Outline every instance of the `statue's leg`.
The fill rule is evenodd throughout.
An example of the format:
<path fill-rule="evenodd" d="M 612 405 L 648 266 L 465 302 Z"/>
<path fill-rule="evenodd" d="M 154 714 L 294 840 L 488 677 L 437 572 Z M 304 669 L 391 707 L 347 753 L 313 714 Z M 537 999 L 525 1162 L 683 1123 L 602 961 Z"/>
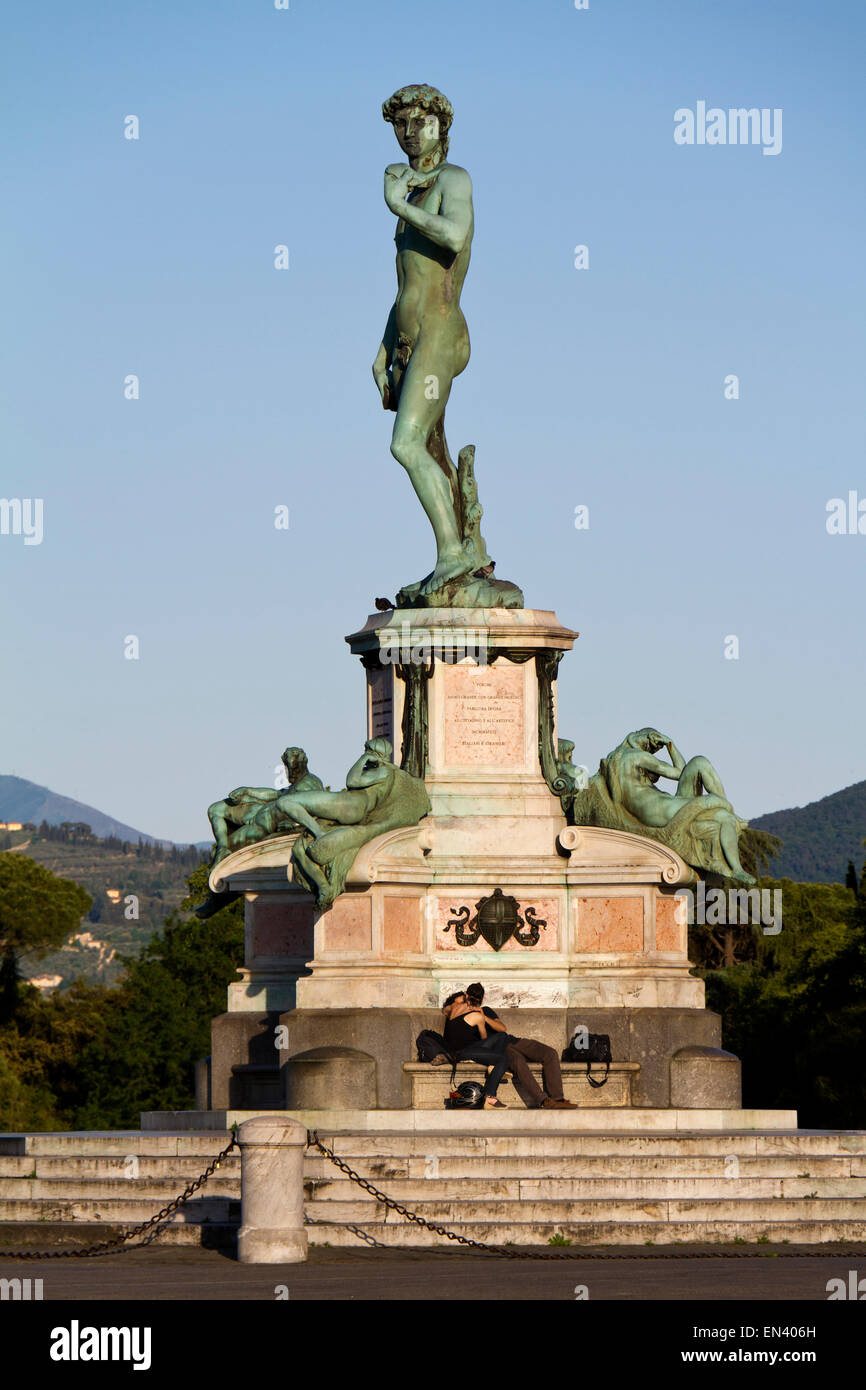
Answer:
<path fill-rule="evenodd" d="M 680 774 L 676 796 L 680 798 L 699 796 L 703 791 L 727 800 L 722 782 L 713 766 L 706 757 L 698 755 L 688 761 Z"/>
<path fill-rule="evenodd" d="M 285 827 L 286 821 L 295 821 L 296 826 L 303 826 L 316 840 L 325 832 L 314 817 L 321 816 L 326 820 L 336 820 L 344 826 L 356 826 L 367 814 L 368 799 L 363 791 L 321 791 L 288 792 L 260 811 L 253 823 L 260 831 L 252 838 L 259 838 L 263 835 L 271 835 Z"/>
<path fill-rule="evenodd" d="M 243 836 L 241 843 L 253 842 L 275 833 L 279 827 L 284 818 L 279 812 L 279 800 L 266 805 L 250 820 L 245 823 L 241 828 Z"/>
<path fill-rule="evenodd" d="M 447 345 L 422 332 L 412 354 L 401 384 L 399 403 L 390 451 L 406 470 L 415 491 L 433 528 L 437 547 L 437 563 L 433 572 L 420 586 L 423 592 L 431 592 L 446 582 L 469 572 L 474 561 L 463 548 L 449 481 L 426 446 L 431 430 L 443 414 L 450 392 L 453 376 Z"/>
<path fill-rule="evenodd" d="M 357 826 L 336 827 L 328 831 L 327 835 L 307 846 L 306 852 L 308 857 L 317 863 L 325 867 L 339 854 L 362 843 L 363 839 L 358 838 L 366 833 Z"/>
<path fill-rule="evenodd" d="M 224 800 L 211 805 L 207 812 L 216 844 L 216 857 L 224 856 L 228 850 L 228 838 L 229 832 L 226 819 L 227 805 Z"/>
<path fill-rule="evenodd" d="M 299 839 L 294 846 L 292 857 L 306 878 L 317 887 L 317 904 L 321 907 L 330 906 L 333 899 L 329 882 L 320 867 L 312 861 L 305 849 L 303 844 Z"/>
<path fill-rule="evenodd" d="M 739 836 L 736 818 L 731 813 L 724 813 L 719 816 L 718 821 L 720 828 L 720 844 L 725 857 L 732 870 L 734 878 L 742 883 L 753 884 L 756 880 L 746 872 L 739 858 L 738 840 Z"/>

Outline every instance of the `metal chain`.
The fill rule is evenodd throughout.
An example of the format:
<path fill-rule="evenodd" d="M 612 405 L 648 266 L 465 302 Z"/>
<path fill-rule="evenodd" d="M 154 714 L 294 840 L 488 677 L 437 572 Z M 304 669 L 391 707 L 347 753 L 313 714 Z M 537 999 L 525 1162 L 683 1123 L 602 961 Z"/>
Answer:
<path fill-rule="evenodd" d="M 340 1223 L 351 1233 L 355 1235 L 369 1246 L 381 1248 L 385 1249 L 390 1248 L 368 1233 L 362 1230 L 353 1223 Z M 326 1222 L 322 1222 L 304 1213 L 304 1222 L 308 1225 L 325 1225 L 329 1226 L 334 1223 Z"/>
<path fill-rule="evenodd" d="M 233 1134 L 230 1142 L 195 1181 L 189 1184 L 182 1194 L 168 1204 L 152 1217 L 111 1240 L 97 1243 L 86 1247 L 46 1251 L 20 1251 L 0 1250 L 0 1259 L 35 1260 L 57 1258 L 80 1258 L 103 1255 L 115 1250 L 122 1251 L 142 1248 L 150 1244 L 159 1233 L 159 1228 L 167 1222 L 171 1216 L 185 1204 L 193 1194 L 203 1186 L 237 1145 L 237 1137 Z M 146 1231 L 151 1232 L 139 1245 L 130 1246 L 125 1243 Z"/>
<path fill-rule="evenodd" d="M 356 1172 L 330 1149 L 321 1142 L 316 1131 L 307 1131 L 308 1147 L 315 1147 L 353 1181 L 386 1206 L 409 1221 L 460 1244 L 500 1258 L 546 1260 L 591 1260 L 600 1259 L 649 1260 L 658 1258 L 658 1254 L 601 1251 L 594 1248 L 572 1252 L 561 1250 L 540 1251 L 487 1244 L 449 1230 L 445 1227 L 428 1221 L 388 1196 Z M 767 1257 L 771 1252 L 762 1250 L 744 1250 L 732 1251 L 711 1249 L 704 1251 L 680 1251 L 675 1257 L 683 1259 Z M 850 1258 L 862 1255 L 863 1251 L 781 1250 L 773 1248 L 772 1256 L 811 1258 L 821 1257 Z M 382 1244 L 372 1237 L 347 1223 L 327 1223 L 315 1222 L 315 1224 L 340 1224 L 370 1243 Z"/>

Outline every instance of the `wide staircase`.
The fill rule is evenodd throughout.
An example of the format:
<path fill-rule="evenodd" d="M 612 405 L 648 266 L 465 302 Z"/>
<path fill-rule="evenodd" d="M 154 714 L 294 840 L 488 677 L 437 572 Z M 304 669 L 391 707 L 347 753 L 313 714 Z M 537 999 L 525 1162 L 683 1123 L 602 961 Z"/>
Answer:
<path fill-rule="evenodd" d="M 802 1244 L 866 1240 L 866 1132 L 541 1133 L 516 1130 L 496 1133 L 345 1132 L 319 1135 L 343 1160 L 391 1198 L 431 1222 L 487 1244 L 542 1245 L 567 1241 L 576 1246 L 760 1242 Z M 103 1241 L 149 1219 L 198 1177 L 229 1140 L 228 1132 L 163 1133 L 133 1132 L 0 1136 L 0 1250 Z M 453 1246 L 452 1242 L 405 1219 L 340 1172 L 330 1160 L 310 1148 L 305 1159 L 306 1212 L 312 1243 L 361 1248 L 352 1224 L 386 1246 Z M 157 1237 L 160 1243 L 230 1246 L 240 1218 L 240 1160 L 236 1149 Z"/>

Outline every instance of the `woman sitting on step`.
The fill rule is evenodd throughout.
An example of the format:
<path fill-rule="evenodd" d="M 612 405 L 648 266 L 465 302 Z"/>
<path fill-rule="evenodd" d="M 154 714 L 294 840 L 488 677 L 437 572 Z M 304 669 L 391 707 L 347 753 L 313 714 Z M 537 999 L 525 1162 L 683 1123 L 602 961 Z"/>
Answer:
<path fill-rule="evenodd" d="M 470 1002 L 465 994 L 458 993 L 446 1000 L 442 1008 L 446 1018 L 444 1038 L 449 1051 L 460 1061 L 467 1060 L 476 1061 L 490 1068 L 484 1086 L 484 1108 L 507 1108 L 497 1098 L 496 1093 L 504 1072 L 510 1064 L 507 1049 L 513 1040 L 507 1032 L 488 1031 L 487 1021 L 481 1010 Z"/>

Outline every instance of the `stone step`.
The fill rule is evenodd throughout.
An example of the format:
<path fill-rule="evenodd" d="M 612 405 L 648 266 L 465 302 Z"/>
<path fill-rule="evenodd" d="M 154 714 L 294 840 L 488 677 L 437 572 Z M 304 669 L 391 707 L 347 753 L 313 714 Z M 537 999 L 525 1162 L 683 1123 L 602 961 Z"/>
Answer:
<path fill-rule="evenodd" d="M 150 1203 L 155 1211 L 181 1194 L 186 1184 L 184 1180 L 167 1171 L 162 1177 L 147 1177 L 134 1180 L 83 1177 L 79 1175 L 46 1179 L 14 1178 L 0 1178 L 0 1199 L 34 1200 L 43 1198 L 61 1200 L 67 1198 L 94 1200 L 107 1199 L 125 1202 L 132 1199 Z M 240 1198 L 241 1184 L 240 1173 L 234 1178 L 216 1173 L 209 1179 L 205 1189 L 200 1189 L 202 1196 Z"/>
<path fill-rule="evenodd" d="M 227 1145 L 231 1136 L 228 1131 L 194 1131 L 171 1133 L 135 1130 L 131 1131 L 37 1133 L 33 1134 L 0 1134 L 0 1155 L 9 1156 L 34 1155 L 132 1155 L 153 1155 L 203 1156 L 209 1161 Z"/>
<path fill-rule="evenodd" d="M 113 1239 L 128 1230 L 133 1223 L 111 1223 L 80 1221 L 48 1223 L 30 1221 L 13 1223 L 0 1223 L 0 1250 L 21 1251 L 83 1247 Z M 235 1223 L 211 1222 L 205 1225 L 175 1221 L 162 1227 L 150 1245 L 194 1246 L 230 1250 L 236 1245 L 237 1227 Z M 134 1248 L 144 1237 L 136 1237 L 122 1248 Z M 35 1274 L 43 1266 L 34 1264 L 32 1269 Z"/>
<path fill-rule="evenodd" d="M 664 1156 L 725 1155 L 866 1155 L 866 1132 L 753 1131 L 668 1131 L 641 1133 L 620 1133 L 528 1128 L 510 1132 L 486 1131 L 488 1120 L 501 1118 L 495 1111 L 476 1121 L 476 1132 L 456 1133 L 452 1129 L 416 1131 L 412 1130 L 345 1133 L 323 1128 L 318 1131 L 322 1141 L 346 1156 L 407 1154 L 549 1156 L 638 1154 Z M 227 1145 L 230 1135 L 225 1131 L 192 1130 L 173 1133 L 146 1131 L 84 1132 L 0 1135 L 0 1158 L 39 1156 L 196 1157 L 205 1159 L 202 1168 Z M 569 1121 L 573 1112 L 530 1112 L 536 1121 Z"/>
<path fill-rule="evenodd" d="M 600 1225 L 654 1222 L 676 1226 L 742 1220 L 754 1222 L 827 1222 L 842 1221 L 860 1226 L 861 1239 L 866 1238 L 866 1210 L 861 1199 L 771 1199 L 723 1198 L 642 1200 L 629 1198 L 617 1201 L 584 1199 L 558 1200 L 510 1200 L 471 1196 L 467 1198 L 415 1201 L 410 1209 L 428 1221 L 450 1226 L 456 1220 L 496 1224 L 535 1223 L 594 1223 Z M 374 1219 L 403 1220 L 375 1199 L 357 1196 L 347 1200 L 313 1200 L 305 1203 L 305 1212 L 313 1219 L 362 1224 L 367 1220 Z"/>
<path fill-rule="evenodd" d="M 698 1221 L 668 1225 L 662 1222 L 572 1222 L 565 1224 L 533 1221 L 492 1223 L 471 1221 L 447 1222 L 448 1229 L 469 1239 L 496 1245 L 545 1247 L 553 1236 L 565 1238 L 575 1247 L 704 1244 L 727 1247 L 735 1254 L 740 1244 L 797 1245 L 848 1244 L 866 1239 L 866 1224 L 861 1220 L 808 1220 L 776 1222 L 726 1219 L 706 1222 Z M 359 1220 L 360 1228 L 387 1247 L 414 1247 L 461 1248 L 457 1243 L 413 1223 Z M 310 1243 L 350 1249 L 364 1249 L 363 1242 L 344 1227 L 324 1221 L 307 1227 Z"/>
<path fill-rule="evenodd" d="M 581 1155 L 602 1157 L 620 1155 L 652 1155 L 662 1157 L 735 1155 L 741 1158 L 757 1156 L 866 1156 L 866 1132 L 800 1132 L 758 1133 L 747 1131 L 636 1134 L 515 1132 L 507 1134 L 456 1134 L 443 1132 L 357 1133 L 332 1132 L 319 1130 L 319 1140 L 342 1157 L 424 1155 L 543 1157 Z"/>
<path fill-rule="evenodd" d="M 494 1178 L 486 1176 L 447 1178 L 386 1179 L 382 1188 L 386 1195 L 409 1206 L 414 1202 L 441 1199 L 460 1204 L 490 1198 L 529 1201 L 547 1200 L 608 1202 L 617 1207 L 622 1199 L 651 1200 L 720 1198 L 724 1200 L 785 1199 L 797 1200 L 811 1198 L 863 1201 L 866 1196 L 866 1179 L 827 1178 L 822 1180 L 810 1178 L 727 1179 L 717 1175 L 712 1178 L 685 1178 L 657 1176 L 646 1178 Z M 353 1193 L 361 1194 L 362 1190 L 347 1178 L 329 1179 L 306 1181 L 307 1194 L 317 1201 L 344 1200 Z"/>
<path fill-rule="evenodd" d="M 425 1177 L 433 1167 L 441 1178 L 486 1176 L 492 1179 L 508 1177 L 585 1177 L 606 1176 L 639 1177 L 657 1174 L 669 1177 L 715 1177 L 736 1171 L 740 1178 L 789 1178 L 866 1177 L 866 1154 L 781 1153 L 733 1154 L 726 1143 L 718 1153 L 682 1152 L 682 1143 L 672 1152 L 638 1153 L 618 1150 L 608 1154 L 584 1153 L 485 1153 L 491 1142 L 456 1145 L 450 1136 L 444 1151 L 424 1144 L 422 1153 L 372 1154 L 345 1135 L 335 1141 L 339 1155 L 351 1161 L 366 1177 Z M 0 1157 L 0 1178 L 115 1178 L 132 1181 L 169 1175 L 181 1185 L 197 1177 L 209 1165 L 213 1155 L 84 1155 L 60 1153 Z M 331 1161 L 309 1149 L 305 1159 L 305 1174 L 314 1179 L 338 1173 Z M 240 1175 L 240 1158 L 236 1150 L 224 1159 L 216 1173 L 224 1177 Z M 492 1147 L 498 1150 L 503 1142 L 497 1139 Z"/>
<path fill-rule="evenodd" d="M 179 1188 L 196 1178 L 208 1167 L 213 1157 L 208 1155 L 176 1156 L 142 1156 L 134 1155 L 103 1157 L 92 1155 L 28 1155 L 18 1158 L 0 1157 L 0 1179 L 32 1177 L 41 1179 L 82 1177 L 136 1181 L 147 1178 L 162 1178 L 168 1175 L 177 1180 Z M 240 1176 L 241 1167 L 237 1149 L 222 1161 L 219 1168 L 209 1180 L 210 1184 L 219 1176 Z"/>
<path fill-rule="evenodd" d="M 136 1224 L 150 1219 L 167 1202 L 139 1197 L 131 1192 L 125 1200 L 119 1197 L 105 1198 L 68 1197 L 0 1198 L 0 1222 L 10 1223 L 27 1222 L 42 1222 L 51 1223 L 80 1221 L 93 1222 L 109 1221 Z M 175 1219 L 194 1224 L 210 1222 L 235 1223 L 240 1219 L 240 1202 L 237 1198 L 218 1196 L 214 1197 L 194 1197 L 177 1213 Z"/>
<path fill-rule="evenodd" d="M 427 1177 L 423 1174 L 408 1177 L 397 1173 L 371 1175 L 368 1167 L 364 1175 L 374 1177 L 389 1197 L 406 1204 L 440 1199 L 455 1203 L 492 1199 L 527 1200 L 584 1200 L 617 1204 L 622 1198 L 644 1201 L 714 1198 L 726 1200 L 781 1199 L 799 1200 L 809 1198 L 863 1201 L 866 1196 L 866 1178 L 800 1177 L 729 1179 L 718 1173 L 709 1177 L 679 1177 L 656 1174 L 645 1177 L 612 1176 L 522 1177 L 486 1174 Z M 178 1196 L 183 1183 L 173 1172 L 134 1180 L 57 1175 L 50 1178 L 0 1178 L 0 1199 L 26 1203 L 72 1199 L 84 1202 L 149 1204 L 154 1212 Z M 308 1196 L 320 1201 L 368 1200 L 356 1184 L 331 1170 L 331 1174 L 305 1175 Z M 241 1200 L 240 1173 L 234 1176 L 215 1174 L 202 1197 Z"/>
<path fill-rule="evenodd" d="M 670 1177 L 731 1179 L 729 1173 L 741 1179 L 784 1178 L 866 1178 L 866 1156 L 809 1155 L 807 1162 L 798 1155 L 770 1156 L 737 1156 L 736 1166 L 730 1163 L 731 1155 L 603 1155 L 486 1157 L 430 1154 L 389 1156 L 353 1155 L 353 1164 L 362 1175 L 371 1179 L 436 1177 L 468 1179 L 609 1177 L 614 1178 Z M 339 1178 L 339 1171 L 329 1159 L 307 1152 L 304 1168 L 306 1178 Z"/>

